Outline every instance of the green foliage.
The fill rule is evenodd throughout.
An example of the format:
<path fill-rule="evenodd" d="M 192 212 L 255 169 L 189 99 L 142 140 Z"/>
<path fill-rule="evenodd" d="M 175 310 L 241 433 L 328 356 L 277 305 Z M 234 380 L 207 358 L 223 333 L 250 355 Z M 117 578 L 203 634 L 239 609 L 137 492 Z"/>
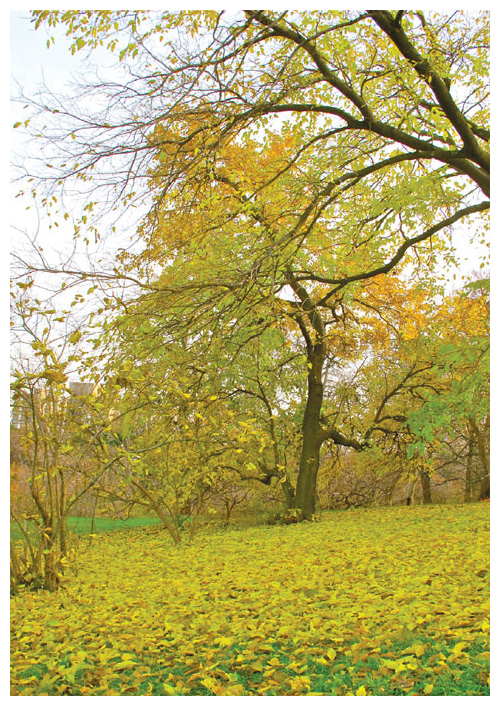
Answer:
<path fill-rule="evenodd" d="M 487 695 L 489 691 L 488 548 L 489 505 L 477 504 L 468 506 L 361 509 L 325 514 L 319 523 L 209 532 L 199 536 L 195 544 L 175 548 L 156 528 L 101 534 L 78 558 L 78 576 L 70 576 L 63 594 L 35 594 L 22 590 L 12 601 L 12 695 L 449 695 Z"/>
<path fill-rule="evenodd" d="M 422 396 L 422 403 L 411 411 L 408 418 L 410 431 L 415 435 L 415 441 L 410 448 L 410 453 L 420 450 L 439 436 L 449 436 L 461 425 L 471 424 L 484 426 L 485 420 L 489 420 L 489 387 L 490 365 L 489 324 L 489 280 L 480 279 L 469 282 L 458 294 L 445 300 L 441 313 L 437 315 L 427 339 L 432 366 L 429 372 L 429 384 Z M 443 320 L 443 314 L 449 318 Z"/>

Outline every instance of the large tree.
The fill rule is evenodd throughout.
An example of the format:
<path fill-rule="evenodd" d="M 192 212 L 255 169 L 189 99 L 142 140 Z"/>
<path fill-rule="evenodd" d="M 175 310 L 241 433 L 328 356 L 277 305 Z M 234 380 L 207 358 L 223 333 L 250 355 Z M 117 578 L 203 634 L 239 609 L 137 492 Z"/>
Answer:
<path fill-rule="evenodd" d="M 327 440 L 361 450 L 368 434 L 353 438 L 323 417 L 325 370 L 333 365 L 336 341 L 354 296 L 362 300 L 366 282 L 404 269 L 408 278 L 431 271 L 439 255 L 447 256 L 450 228 L 461 222 L 480 233 L 478 218 L 489 206 L 487 13 L 446 15 L 416 11 L 343 11 L 281 12 L 250 10 L 236 13 L 189 11 L 169 13 L 94 11 L 33 11 L 36 26 L 64 24 L 76 50 L 91 50 L 103 44 L 117 52 L 125 70 L 121 76 L 87 86 L 81 101 L 43 96 L 28 102 L 34 109 L 29 128 L 44 142 L 43 161 L 55 176 L 48 180 L 46 169 L 37 175 L 53 188 L 65 190 L 74 179 L 93 193 L 76 228 L 89 228 L 103 191 L 119 211 L 129 202 L 146 203 L 148 214 L 139 230 L 140 244 L 131 252 L 123 242 L 113 272 L 95 273 L 140 285 L 143 293 L 134 315 L 155 319 L 158 337 L 208 341 L 206 348 L 239 335 L 241 348 L 271 327 L 287 327 L 289 345 L 303 347 L 306 391 L 300 426 L 302 440 L 293 505 L 307 517 L 313 515 L 321 446 Z M 36 176 L 36 165 L 27 164 L 28 176 Z M 50 208 L 56 208 L 51 190 Z"/>

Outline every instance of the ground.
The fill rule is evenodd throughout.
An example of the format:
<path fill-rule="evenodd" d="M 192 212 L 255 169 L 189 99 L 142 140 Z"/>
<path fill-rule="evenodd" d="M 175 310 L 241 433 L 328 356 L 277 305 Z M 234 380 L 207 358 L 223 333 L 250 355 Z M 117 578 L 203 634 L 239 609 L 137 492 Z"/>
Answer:
<path fill-rule="evenodd" d="M 192 543 L 174 548 L 166 531 L 150 526 L 80 538 L 76 575 L 68 571 L 64 589 L 56 593 L 22 591 L 12 599 L 12 695 L 286 695 L 313 694 L 360 695 L 485 695 L 489 694 L 489 628 L 488 589 L 489 567 L 489 504 L 479 503 L 472 505 L 358 509 L 325 513 L 319 522 L 298 525 L 211 530 L 195 537 Z"/>

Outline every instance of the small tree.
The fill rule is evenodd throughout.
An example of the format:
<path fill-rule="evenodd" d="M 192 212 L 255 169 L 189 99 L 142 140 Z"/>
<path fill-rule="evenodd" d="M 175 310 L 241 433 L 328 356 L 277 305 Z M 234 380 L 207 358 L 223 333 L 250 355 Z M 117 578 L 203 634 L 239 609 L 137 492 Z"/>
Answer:
<path fill-rule="evenodd" d="M 67 380 L 72 363 L 83 364 L 77 345 L 81 335 L 63 335 L 58 344 L 54 331 L 53 314 L 41 311 L 36 303 L 24 294 L 14 298 L 14 329 L 33 353 L 29 358 L 17 358 L 12 371 L 12 408 L 11 437 L 13 444 L 14 470 L 23 469 L 22 483 L 14 487 L 11 502 L 11 519 L 22 538 L 21 542 L 11 542 L 11 583 L 14 590 L 23 583 L 53 591 L 59 586 L 65 567 L 74 553 L 67 525 L 69 513 L 116 461 L 103 440 L 109 424 L 109 413 L 104 397 L 91 394 L 93 384 L 74 385 Z"/>

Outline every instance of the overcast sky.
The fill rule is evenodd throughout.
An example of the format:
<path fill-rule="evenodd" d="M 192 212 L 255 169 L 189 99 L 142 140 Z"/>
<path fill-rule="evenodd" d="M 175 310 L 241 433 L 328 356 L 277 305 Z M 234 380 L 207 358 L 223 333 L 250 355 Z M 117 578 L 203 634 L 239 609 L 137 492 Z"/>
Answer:
<path fill-rule="evenodd" d="M 69 49 L 71 42 L 65 36 L 64 29 L 58 28 L 47 29 L 43 26 L 36 31 L 31 21 L 29 11 L 11 11 L 10 16 L 10 87 L 12 96 L 18 96 L 20 89 L 27 95 L 34 95 L 44 84 L 54 93 L 64 93 L 73 80 L 90 68 L 91 64 L 83 51 L 72 55 Z M 31 198 L 14 198 L 20 187 L 15 182 L 10 188 L 11 198 L 10 206 L 11 246 L 14 250 L 23 240 L 21 231 L 28 231 L 31 237 L 35 232 L 46 250 L 53 247 L 56 252 L 71 250 L 73 246 L 73 226 L 71 221 L 61 222 L 59 228 L 48 229 L 48 222 L 39 228 L 39 220 Z M 26 119 L 22 103 L 12 101 L 10 110 L 11 158 L 15 162 L 17 154 L 30 153 L 31 146 L 24 133 L 23 128 L 13 129 L 13 125 Z M 111 63 L 107 54 L 103 50 L 100 59 L 104 65 Z M 47 48 L 47 40 L 52 34 L 57 40 Z"/>
<path fill-rule="evenodd" d="M 43 71 L 52 82 L 56 77 L 63 81 L 70 63 L 76 63 L 79 59 L 73 58 L 62 41 L 58 42 L 49 49 L 46 47 L 47 34 L 43 29 L 35 30 L 31 23 L 28 11 L 12 11 L 10 17 L 11 63 L 11 76 L 16 79 L 23 85 L 36 85 L 43 77 Z"/>

